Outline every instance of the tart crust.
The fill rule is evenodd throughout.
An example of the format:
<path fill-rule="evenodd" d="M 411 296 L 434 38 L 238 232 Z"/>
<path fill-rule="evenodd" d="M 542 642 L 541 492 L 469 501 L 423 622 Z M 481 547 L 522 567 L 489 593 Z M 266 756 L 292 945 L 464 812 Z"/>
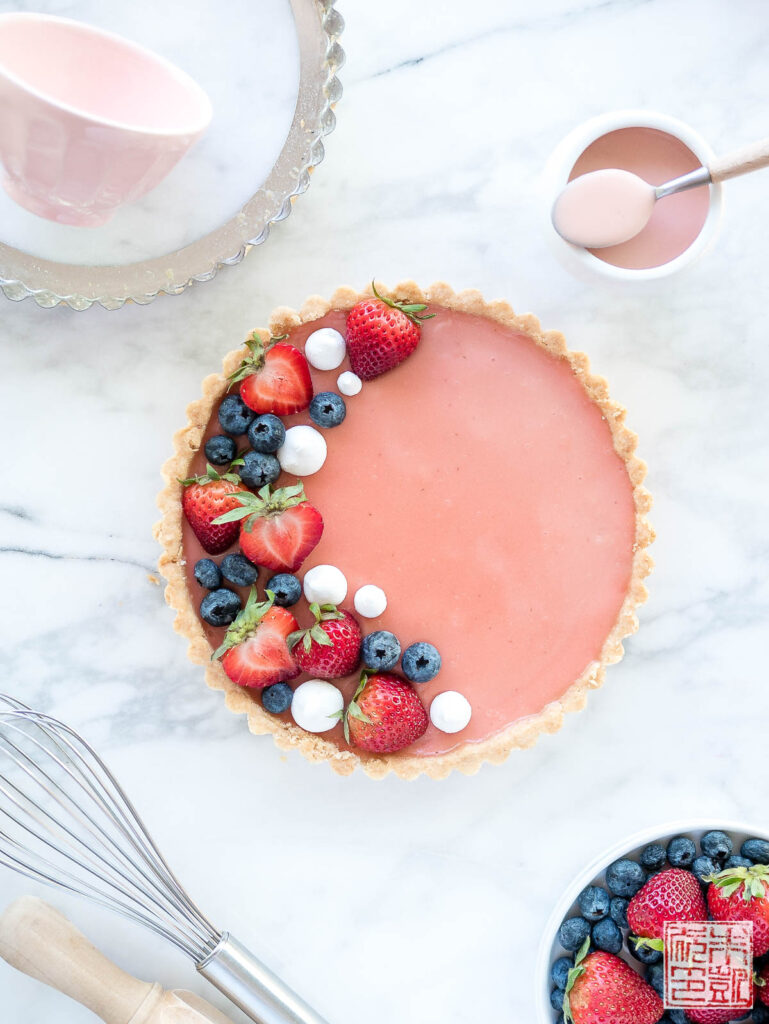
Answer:
<path fill-rule="evenodd" d="M 177 612 L 173 628 L 189 640 L 189 660 L 206 666 L 206 681 L 211 688 L 224 692 L 226 706 L 234 713 L 247 715 L 249 730 L 255 734 L 271 733 L 279 749 L 297 749 L 311 762 L 327 762 L 340 775 L 349 775 L 359 766 L 372 778 L 381 778 L 390 772 L 409 780 L 423 774 L 435 779 L 444 778 L 454 770 L 474 775 L 485 762 L 501 764 L 513 750 L 531 747 L 542 733 L 554 733 L 561 728 L 565 713 L 584 709 L 589 692 L 602 686 L 606 667 L 623 657 L 622 641 L 638 629 L 636 610 L 648 597 L 644 581 L 654 564 L 647 550 L 655 535 L 647 519 L 652 497 L 643 485 L 647 465 L 636 456 L 637 436 L 625 426 L 626 410 L 609 397 L 607 380 L 590 372 L 587 355 L 569 351 L 560 331 L 543 331 L 537 318 L 530 314 L 518 316 L 506 301 L 487 302 L 477 289 L 456 293 L 446 283 L 435 283 L 423 291 L 410 280 L 389 291 L 380 287 L 379 292 L 404 301 L 430 303 L 488 318 L 523 333 L 551 354 L 566 359 L 591 400 L 598 405 L 611 431 L 615 450 L 624 462 L 634 491 L 635 535 L 631 580 L 619 615 L 602 648 L 599 658 L 591 662 L 560 698 L 547 704 L 540 712 L 517 721 L 484 741 L 469 743 L 440 755 L 416 756 L 406 753 L 378 756 L 338 748 L 336 744 L 266 712 L 250 693 L 229 680 L 220 663 L 210 661 L 212 652 L 188 591 L 183 558 L 181 486 L 217 403 L 227 390 L 227 375 L 237 368 L 248 351 L 242 347 L 224 357 L 222 372 L 204 378 L 201 398 L 187 406 L 188 424 L 174 435 L 174 454 L 161 469 L 165 485 L 157 500 L 162 516 L 154 532 L 163 549 L 158 568 L 167 581 L 165 600 Z M 256 332 L 264 338 L 285 334 L 298 325 L 320 318 L 331 310 L 347 310 L 373 292 L 342 287 L 328 301 L 318 296 L 310 297 L 299 312 L 282 306 L 273 311 L 269 328 Z"/>

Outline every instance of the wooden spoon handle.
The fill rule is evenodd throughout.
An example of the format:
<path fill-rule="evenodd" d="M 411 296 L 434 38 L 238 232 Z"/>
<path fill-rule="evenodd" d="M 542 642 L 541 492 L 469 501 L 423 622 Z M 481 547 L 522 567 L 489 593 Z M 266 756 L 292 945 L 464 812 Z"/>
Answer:
<path fill-rule="evenodd" d="M 162 987 L 140 981 L 125 973 L 96 949 L 64 916 L 43 901 L 32 897 L 23 897 L 11 905 L 0 918 L 0 956 L 12 966 L 33 978 L 53 987 L 88 1008 L 107 1024 L 126 1024 L 145 1021 L 162 995 Z"/>
<path fill-rule="evenodd" d="M 769 137 L 765 139 L 749 144 L 721 157 L 716 157 L 709 165 L 710 174 L 712 182 L 719 182 L 725 180 L 760 169 L 769 165 Z"/>

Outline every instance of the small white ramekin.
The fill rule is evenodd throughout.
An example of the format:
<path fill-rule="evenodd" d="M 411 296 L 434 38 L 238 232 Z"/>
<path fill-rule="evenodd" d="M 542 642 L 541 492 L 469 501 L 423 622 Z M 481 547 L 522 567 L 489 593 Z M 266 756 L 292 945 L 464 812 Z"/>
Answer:
<path fill-rule="evenodd" d="M 597 116 L 577 127 L 559 143 L 547 162 L 543 176 L 543 188 L 545 231 L 554 254 L 565 267 L 583 280 L 598 277 L 617 283 L 649 282 L 670 276 L 687 268 L 699 258 L 714 242 L 719 230 L 723 203 L 721 184 L 709 185 L 710 205 L 704 225 L 694 242 L 678 257 L 657 267 L 641 269 L 629 269 L 616 267 L 598 258 L 586 249 L 568 243 L 557 234 L 551 220 L 551 210 L 555 199 L 568 182 L 569 176 L 579 157 L 593 142 L 612 131 L 633 127 L 640 127 L 656 129 L 678 138 L 706 165 L 715 155 L 703 137 L 688 125 L 670 116 L 641 109 L 625 109 Z"/>
<path fill-rule="evenodd" d="M 650 828 L 626 838 L 603 853 L 588 865 L 566 889 L 552 912 L 544 931 L 539 950 L 535 972 L 535 1000 L 537 1024 L 553 1024 L 555 1015 L 550 1003 L 551 988 L 550 969 L 555 960 L 567 954 L 558 943 L 557 934 L 563 919 L 579 912 L 576 901 L 579 894 L 588 884 L 604 885 L 606 868 L 615 861 L 624 857 L 635 859 L 645 845 L 655 841 L 665 845 L 675 836 L 684 835 L 699 843 L 703 834 L 714 829 L 725 831 L 734 838 L 736 853 L 745 839 L 755 837 L 769 840 L 769 832 L 766 828 L 752 827 L 748 824 L 713 819 L 685 819 Z"/>

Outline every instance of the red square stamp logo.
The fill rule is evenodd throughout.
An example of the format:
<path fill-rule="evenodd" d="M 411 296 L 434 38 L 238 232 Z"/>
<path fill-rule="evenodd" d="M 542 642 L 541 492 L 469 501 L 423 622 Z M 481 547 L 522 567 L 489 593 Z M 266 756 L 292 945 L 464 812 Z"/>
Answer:
<path fill-rule="evenodd" d="M 749 922 L 709 922 L 667 922 L 664 926 L 664 965 L 665 969 L 664 1002 L 665 1009 L 710 1008 L 731 1008 L 745 1010 L 753 1006 L 753 924 Z"/>

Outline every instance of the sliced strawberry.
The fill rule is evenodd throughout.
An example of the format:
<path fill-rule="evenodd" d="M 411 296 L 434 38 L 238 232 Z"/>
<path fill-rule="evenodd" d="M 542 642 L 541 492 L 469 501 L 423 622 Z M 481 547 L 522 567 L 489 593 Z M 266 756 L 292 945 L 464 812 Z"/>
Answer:
<path fill-rule="evenodd" d="M 236 495 L 248 491 L 236 474 L 220 474 L 209 464 L 205 475 L 180 481 L 184 487 L 182 498 L 183 511 L 195 535 L 208 554 L 219 554 L 236 542 L 240 529 L 238 523 L 230 521 L 221 522 L 220 517 L 242 506 Z"/>
<path fill-rule="evenodd" d="M 250 561 L 277 572 L 295 572 L 318 543 L 323 531 L 323 520 L 319 511 L 307 502 L 302 483 L 295 486 L 271 491 L 269 485 L 260 489 L 257 495 L 247 491 L 238 497 L 239 507 L 221 516 L 217 523 L 243 522 L 240 528 L 240 546 L 243 553 Z"/>
<path fill-rule="evenodd" d="M 314 625 L 291 634 L 288 639 L 289 646 L 302 670 L 318 678 L 329 680 L 343 677 L 355 671 L 360 663 L 361 629 L 356 619 L 347 611 L 340 611 L 332 604 L 320 606 L 314 602 L 309 608 L 315 618 Z"/>
<path fill-rule="evenodd" d="M 280 338 L 272 338 L 265 344 L 255 331 L 246 343 L 251 353 L 229 378 L 231 384 L 240 382 L 240 395 L 247 406 L 258 413 L 272 413 L 278 416 L 290 415 L 307 408 L 313 396 L 313 389 L 308 362 L 302 352 L 294 346 L 283 342 Z"/>
<path fill-rule="evenodd" d="M 275 683 L 295 678 L 300 671 L 287 644 L 287 636 L 297 628 L 297 621 L 287 609 L 273 606 L 273 598 L 259 604 L 254 587 L 245 607 L 228 629 L 223 643 L 212 657 L 221 659 L 222 665 L 228 677 L 240 686 L 261 689 Z"/>
<path fill-rule="evenodd" d="M 352 370 L 362 379 L 367 381 L 375 378 L 403 362 L 416 348 L 420 340 L 422 322 L 436 315 L 422 313 L 427 307 L 422 303 L 404 303 L 381 296 L 372 281 L 373 297 L 360 301 L 350 311 L 347 318 L 347 348 Z"/>
<path fill-rule="evenodd" d="M 345 713 L 344 720 L 345 737 L 350 742 L 364 750 L 375 753 L 391 753 L 409 746 L 424 734 L 428 726 L 428 716 L 415 690 L 406 680 L 393 673 L 379 673 L 370 675 L 363 671 L 360 684 Z"/>

